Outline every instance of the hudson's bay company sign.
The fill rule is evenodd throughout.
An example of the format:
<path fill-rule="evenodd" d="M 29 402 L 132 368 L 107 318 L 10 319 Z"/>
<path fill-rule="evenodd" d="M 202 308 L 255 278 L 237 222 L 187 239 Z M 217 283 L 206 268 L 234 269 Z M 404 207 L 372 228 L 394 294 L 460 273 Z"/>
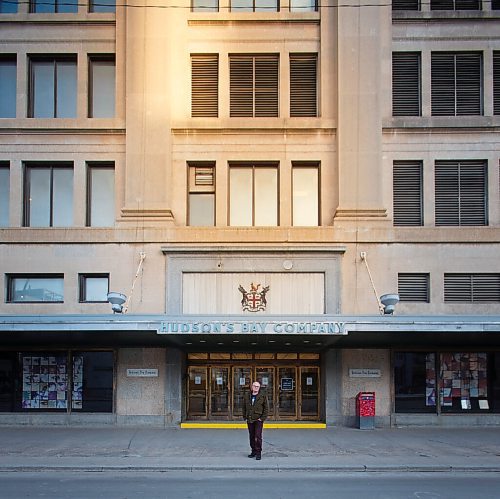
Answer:
<path fill-rule="evenodd" d="M 344 322 L 325 322 L 317 321 L 305 322 L 283 321 L 217 321 L 195 322 L 188 321 L 178 322 L 164 321 L 160 323 L 159 334 L 180 333 L 228 333 L 245 334 L 258 333 L 263 334 L 267 333 L 271 334 L 275 333 L 296 334 L 338 334 L 342 335 L 347 334 Z"/>

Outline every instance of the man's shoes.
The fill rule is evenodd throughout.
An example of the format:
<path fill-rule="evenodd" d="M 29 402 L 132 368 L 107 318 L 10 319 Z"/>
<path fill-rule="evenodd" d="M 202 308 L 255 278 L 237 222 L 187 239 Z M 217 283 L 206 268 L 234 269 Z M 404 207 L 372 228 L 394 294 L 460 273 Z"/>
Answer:
<path fill-rule="evenodd" d="M 256 457 L 256 453 L 253 452 L 247 456 L 250 458 L 252 458 Z"/>
<path fill-rule="evenodd" d="M 256 456 L 256 460 L 261 460 L 261 454 L 257 454 Z"/>

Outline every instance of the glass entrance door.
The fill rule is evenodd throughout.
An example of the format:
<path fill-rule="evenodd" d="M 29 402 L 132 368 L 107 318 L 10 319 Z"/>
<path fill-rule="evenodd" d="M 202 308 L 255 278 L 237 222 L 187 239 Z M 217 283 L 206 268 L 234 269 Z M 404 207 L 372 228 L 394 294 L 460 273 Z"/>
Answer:
<path fill-rule="evenodd" d="M 275 380 L 275 367 L 256 367 L 255 372 L 255 378 L 261 385 L 261 389 L 265 391 L 268 399 L 269 409 L 269 413 L 268 418 L 272 420 L 275 419 L 275 402 L 274 404 L 275 396 L 274 382 Z"/>
<path fill-rule="evenodd" d="M 210 367 L 211 376 L 210 389 L 211 393 L 210 400 L 210 417 L 213 419 L 227 419 L 229 415 L 229 367 Z"/>
<path fill-rule="evenodd" d="M 200 418 L 205 419 L 207 415 L 207 368 L 201 367 L 189 367 L 188 372 L 189 377 L 188 384 L 188 390 L 187 411 L 191 418 Z"/>
<path fill-rule="evenodd" d="M 250 385 L 252 381 L 252 367 L 233 367 L 233 409 L 232 411 L 233 419 L 241 418 L 243 415 L 243 403 L 244 397 L 250 389 Z"/>
<path fill-rule="evenodd" d="M 296 394 L 297 390 L 296 375 L 296 367 L 278 367 L 278 396 L 277 419 L 297 419 L 297 399 Z"/>
<path fill-rule="evenodd" d="M 300 419 L 318 419 L 319 415 L 319 368 L 315 367 L 300 367 Z"/>

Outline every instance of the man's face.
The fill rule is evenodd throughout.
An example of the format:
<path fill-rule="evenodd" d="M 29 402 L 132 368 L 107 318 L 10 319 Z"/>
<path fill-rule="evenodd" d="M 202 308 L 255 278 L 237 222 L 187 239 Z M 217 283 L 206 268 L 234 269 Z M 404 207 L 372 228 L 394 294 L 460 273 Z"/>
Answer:
<path fill-rule="evenodd" d="M 253 383 L 252 384 L 252 392 L 253 394 L 257 394 L 259 392 L 260 388 L 260 384 L 259 382 L 255 382 Z"/>

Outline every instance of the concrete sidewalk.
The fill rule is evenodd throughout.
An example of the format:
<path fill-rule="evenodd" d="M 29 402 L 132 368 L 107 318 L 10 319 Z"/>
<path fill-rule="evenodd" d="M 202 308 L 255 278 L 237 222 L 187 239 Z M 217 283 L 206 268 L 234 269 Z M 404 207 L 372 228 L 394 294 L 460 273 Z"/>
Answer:
<path fill-rule="evenodd" d="M 246 430 L 204 429 L 163 429 L 108 427 L 104 428 L 62 427 L 16 427 L 0 427 L 0 471 L 118 471 L 243 470 L 255 469 L 274 471 L 300 470 L 305 471 L 369 471 L 373 472 L 394 471 L 439 471 L 500 472 L 500 428 L 416 428 L 363 430 L 348 428 L 331 428 L 320 430 L 265 429 L 262 461 L 246 458 L 249 450 Z"/>

